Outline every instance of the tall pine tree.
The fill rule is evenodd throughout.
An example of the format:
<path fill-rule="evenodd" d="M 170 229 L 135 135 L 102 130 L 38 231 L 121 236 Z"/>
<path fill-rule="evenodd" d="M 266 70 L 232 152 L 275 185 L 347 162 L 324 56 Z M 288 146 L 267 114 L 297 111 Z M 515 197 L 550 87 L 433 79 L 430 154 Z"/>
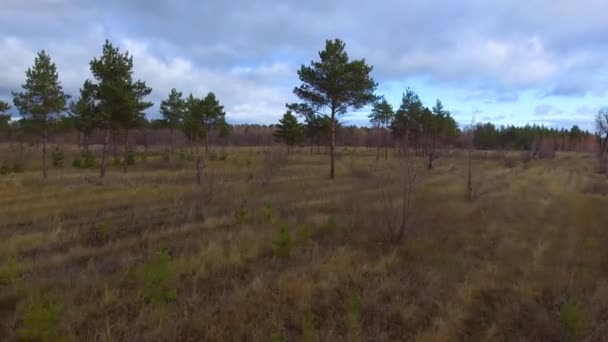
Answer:
<path fill-rule="evenodd" d="M 186 101 L 182 98 L 183 94 L 180 92 L 178 92 L 174 87 L 169 94 L 167 99 L 162 101 L 160 107 L 160 112 L 162 116 L 170 130 L 171 148 L 171 155 L 174 155 L 175 143 L 174 132 L 175 128 L 179 127 L 180 122 L 183 118 L 186 108 Z"/>
<path fill-rule="evenodd" d="M 48 134 L 50 125 L 53 120 L 66 110 L 66 104 L 69 96 L 64 93 L 60 83 L 56 66 L 51 60 L 50 56 L 43 50 L 37 54 L 33 66 L 26 71 L 26 80 L 22 87 L 24 92 L 13 93 L 14 99 L 14 103 L 24 119 L 28 120 L 32 124 L 42 141 L 42 172 L 45 179 L 47 178 L 47 162 L 46 164 Z"/>
<path fill-rule="evenodd" d="M 299 78 L 302 84 L 294 89 L 294 93 L 303 103 L 290 105 L 289 108 L 300 114 L 313 112 L 322 115 L 328 116 L 330 121 L 330 134 L 329 138 L 330 156 L 330 179 L 335 178 L 335 132 L 337 124 L 337 117 L 345 114 L 351 109 L 359 109 L 373 102 L 377 98 L 374 94 L 377 84 L 370 75 L 373 68 L 367 65 L 364 59 L 358 60 L 350 60 L 345 50 L 345 43 L 339 39 L 326 41 L 325 50 L 319 52 L 320 61 L 311 61 L 310 67 L 302 65 L 298 73 Z"/>
<path fill-rule="evenodd" d="M 150 107 L 152 103 L 144 101 L 144 97 L 151 93 L 151 89 L 142 81 L 134 81 L 132 76 L 133 72 L 133 57 L 127 52 L 121 53 L 119 49 L 106 40 L 103 47 L 101 57 L 93 59 L 90 63 L 91 71 L 97 83 L 94 84 L 96 97 L 100 107 L 99 115 L 102 126 L 105 130 L 104 146 L 100 171 L 100 178 L 105 176 L 107 164 L 107 150 L 111 130 L 122 128 L 125 130 L 125 149 L 124 172 L 126 172 L 128 147 L 128 132 L 140 122 L 144 110 Z"/>
<path fill-rule="evenodd" d="M 377 152 L 376 160 L 378 160 L 380 155 L 380 148 L 381 142 L 385 147 L 385 161 L 388 157 L 388 148 L 386 136 L 386 132 L 389 126 L 392 121 L 394 116 L 394 112 L 393 108 L 384 97 L 381 100 L 374 103 L 371 114 L 369 116 L 371 123 L 378 128 L 382 135 L 382 139 L 378 141 Z"/>

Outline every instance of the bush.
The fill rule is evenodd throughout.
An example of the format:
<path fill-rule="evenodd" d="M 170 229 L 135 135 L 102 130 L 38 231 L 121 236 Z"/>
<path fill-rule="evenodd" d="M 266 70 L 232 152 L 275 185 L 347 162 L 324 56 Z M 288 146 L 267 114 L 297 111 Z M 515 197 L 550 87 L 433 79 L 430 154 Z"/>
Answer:
<path fill-rule="evenodd" d="M 11 168 L 6 162 L 2 162 L 4 163 L 0 164 L 0 175 L 6 175 L 10 173 L 11 173 Z"/>
<path fill-rule="evenodd" d="M 330 217 L 327 222 L 323 227 L 323 229 L 327 234 L 331 236 L 335 236 L 339 234 L 341 229 L 336 221 L 333 217 Z"/>
<path fill-rule="evenodd" d="M 171 267 L 169 253 L 165 250 L 159 250 L 151 260 L 144 264 L 140 265 L 136 272 L 136 276 L 137 280 L 140 285 L 145 300 L 149 301 L 156 304 L 162 304 L 171 302 L 177 300 L 176 279 L 176 275 Z"/>
<path fill-rule="evenodd" d="M 237 209 L 236 209 L 234 214 L 235 222 L 237 225 L 241 225 L 246 223 L 250 220 L 250 215 L 249 211 L 246 206 L 246 202 L 242 202 Z"/>
<path fill-rule="evenodd" d="M 302 323 L 302 342 L 313 342 L 318 340 L 318 332 L 316 328 L 315 316 L 311 313 L 307 313 L 304 317 Z"/>
<path fill-rule="evenodd" d="M 59 338 L 57 327 L 62 309 L 60 307 L 47 298 L 39 294 L 37 294 L 31 298 L 23 313 L 23 318 L 22 327 L 17 330 L 17 334 L 21 340 L 44 341 L 55 341 Z"/>
<path fill-rule="evenodd" d="M 161 159 L 165 162 L 170 162 L 171 160 L 171 152 L 168 150 L 166 149 L 162 151 L 161 155 Z"/>
<path fill-rule="evenodd" d="M 179 154 L 179 159 L 183 161 L 189 161 L 193 160 L 193 157 L 191 153 L 184 149 L 180 149 Z"/>
<path fill-rule="evenodd" d="M 82 162 L 80 158 L 77 158 L 73 160 L 72 165 L 75 168 L 81 168 L 82 166 Z"/>
<path fill-rule="evenodd" d="M 309 244 L 312 241 L 314 233 L 312 228 L 310 225 L 301 226 L 297 233 L 297 241 L 305 245 Z"/>
<path fill-rule="evenodd" d="M 218 159 L 221 161 L 225 161 L 227 159 L 228 155 L 226 151 L 225 150 L 221 150 L 219 154 Z"/>
<path fill-rule="evenodd" d="M 562 306 L 560 314 L 560 323 L 562 328 L 566 334 L 570 337 L 576 337 L 582 332 L 585 318 L 583 310 L 580 305 L 571 299 Z"/>
<path fill-rule="evenodd" d="M 21 276 L 22 270 L 21 272 L 21 267 L 17 260 L 14 256 L 9 256 L 5 261 L 0 267 L 0 285 L 10 285 L 15 283 Z"/>
<path fill-rule="evenodd" d="M 282 226 L 277 233 L 276 237 L 272 242 L 275 254 L 279 256 L 284 258 L 288 258 L 291 254 L 292 246 L 293 245 L 292 240 L 291 234 L 286 226 Z"/>
<path fill-rule="evenodd" d="M 87 150 L 88 151 L 86 151 L 82 153 L 83 167 L 86 168 L 94 168 L 96 165 L 96 160 L 95 156 L 92 152 Z"/>
<path fill-rule="evenodd" d="M 348 297 L 346 303 L 346 324 L 348 331 L 350 337 L 349 340 L 357 340 L 360 335 L 361 330 L 360 323 L 361 299 L 359 294 L 356 290 L 352 290 L 348 292 Z"/>
<path fill-rule="evenodd" d="M 262 210 L 263 214 L 263 219 L 265 223 L 270 223 L 273 221 L 274 217 L 274 211 L 273 207 L 269 204 L 265 204 Z"/>
<path fill-rule="evenodd" d="M 219 158 L 218 154 L 216 153 L 218 152 L 212 151 L 210 152 L 209 153 L 208 157 L 210 161 L 217 161 Z"/>
<path fill-rule="evenodd" d="M 129 150 L 128 152 L 127 150 L 126 164 L 130 166 L 135 164 L 136 160 L 136 156 L 134 151 L 133 150 Z"/>
<path fill-rule="evenodd" d="M 55 147 L 52 151 L 51 156 L 53 168 L 62 168 L 64 165 L 64 154 L 62 150 L 58 147 Z"/>

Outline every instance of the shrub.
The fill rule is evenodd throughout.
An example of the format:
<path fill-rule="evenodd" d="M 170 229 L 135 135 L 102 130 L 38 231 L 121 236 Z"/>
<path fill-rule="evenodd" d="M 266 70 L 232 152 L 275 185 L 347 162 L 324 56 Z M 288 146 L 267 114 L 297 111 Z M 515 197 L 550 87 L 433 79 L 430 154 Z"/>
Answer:
<path fill-rule="evenodd" d="M 192 154 L 188 151 L 184 149 L 180 149 L 179 154 L 179 159 L 183 161 L 189 161 L 193 160 L 193 158 Z"/>
<path fill-rule="evenodd" d="M 318 340 L 318 332 L 316 328 L 315 319 L 314 315 L 311 313 L 307 313 L 304 317 L 302 324 L 302 342 L 313 342 Z"/>
<path fill-rule="evenodd" d="M 177 300 L 176 279 L 176 275 L 170 264 L 170 256 L 166 250 L 159 250 L 151 260 L 144 264 L 140 265 L 136 272 L 136 276 L 142 290 L 144 299 L 155 304 L 163 304 Z"/>
<path fill-rule="evenodd" d="M 250 215 L 249 211 L 246 206 L 246 202 L 242 202 L 237 209 L 236 209 L 234 214 L 235 222 L 237 225 L 241 225 L 246 223 L 250 220 Z"/>
<path fill-rule="evenodd" d="M 338 235 L 341 229 L 336 221 L 333 217 L 330 217 L 327 222 L 323 227 L 323 229 L 327 234 L 331 236 L 335 236 Z"/>
<path fill-rule="evenodd" d="M 57 327 L 62 309 L 55 303 L 40 294 L 35 294 L 30 300 L 23 313 L 22 326 L 17 332 L 18 337 L 23 340 L 44 341 L 53 341 L 57 340 L 59 336 Z"/>
<path fill-rule="evenodd" d="M 113 158 L 112 161 L 112 165 L 115 166 L 121 166 L 123 165 L 121 159 L 119 158 Z"/>
<path fill-rule="evenodd" d="M 217 161 L 219 158 L 218 154 L 214 151 L 210 151 L 212 152 L 209 152 L 209 156 L 208 157 L 210 161 Z"/>
<path fill-rule="evenodd" d="M 273 207 L 269 204 L 265 204 L 262 210 L 263 218 L 264 222 L 267 223 L 272 223 L 272 222 L 274 218 L 274 211 Z"/>
<path fill-rule="evenodd" d="M 93 153 L 92 152 L 87 150 L 88 151 L 86 151 L 82 153 L 83 167 L 86 168 L 94 168 L 96 165 L 96 159 Z"/>
<path fill-rule="evenodd" d="M 171 152 L 168 150 L 166 149 L 162 151 L 161 157 L 163 161 L 168 162 L 171 160 Z"/>
<path fill-rule="evenodd" d="M 77 158 L 73 160 L 72 165 L 75 168 L 81 168 L 82 166 L 82 162 L 80 158 Z"/>
<path fill-rule="evenodd" d="M 582 331 L 585 319 L 583 310 L 580 305 L 571 299 L 570 299 L 561 307 L 560 318 L 560 323 L 562 328 L 567 335 L 571 337 L 575 337 L 579 335 Z"/>
<path fill-rule="evenodd" d="M 21 276 L 22 270 L 21 272 L 21 267 L 17 260 L 15 256 L 9 256 L 5 261 L 0 267 L 0 285 L 10 285 L 15 283 Z"/>
<path fill-rule="evenodd" d="M 297 241 L 305 245 L 311 242 L 313 237 L 313 230 L 311 226 L 307 225 L 301 227 L 300 228 L 297 233 Z"/>
<path fill-rule="evenodd" d="M 52 151 L 51 156 L 53 168 L 62 168 L 64 165 L 64 154 L 62 150 L 58 147 L 55 147 Z"/>
<path fill-rule="evenodd" d="M 346 303 L 346 324 L 349 336 L 350 336 L 349 341 L 358 340 L 360 335 L 360 320 L 361 302 L 361 298 L 359 294 L 356 290 L 349 290 L 348 297 Z"/>
<path fill-rule="evenodd" d="M 92 246 L 99 246 L 103 245 L 109 241 L 111 236 L 113 226 L 111 220 L 107 218 L 100 220 L 98 224 L 91 224 L 90 228 L 85 232 L 84 240 L 85 244 Z"/>
<path fill-rule="evenodd" d="M 136 156 L 134 151 L 133 150 L 129 150 L 128 152 L 127 150 L 126 163 L 128 165 L 134 165 L 136 161 Z"/>
<path fill-rule="evenodd" d="M 275 254 L 279 256 L 284 258 L 288 258 L 291 254 L 292 246 L 293 245 L 292 240 L 291 234 L 286 226 L 282 226 L 277 233 L 275 238 L 272 242 Z"/>
<path fill-rule="evenodd" d="M 3 162 L 4 163 L 0 164 L 0 175 L 6 175 L 10 173 L 11 172 L 11 168 L 7 163 Z"/>
<path fill-rule="evenodd" d="M 223 161 L 225 161 L 227 159 L 228 155 L 226 151 L 225 150 L 221 150 L 218 157 L 218 160 Z"/>

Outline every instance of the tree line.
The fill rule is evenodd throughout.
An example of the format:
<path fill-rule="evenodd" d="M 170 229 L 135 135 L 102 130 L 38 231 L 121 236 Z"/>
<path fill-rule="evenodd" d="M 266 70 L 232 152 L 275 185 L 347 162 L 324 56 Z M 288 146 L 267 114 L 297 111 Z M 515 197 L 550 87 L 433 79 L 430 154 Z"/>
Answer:
<path fill-rule="evenodd" d="M 152 91 L 145 81 L 133 79 L 133 57 L 106 41 L 103 46 L 101 56 L 93 58 L 89 64 L 93 79 L 84 81 L 76 100 L 68 103 L 70 96 L 63 92 L 56 66 L 45 51 L 38 52 L 32 67 L 28 68 L 22 91 L 13 93 L 13 103 L 22 117 L 18 122 L 10 122 L 10 105 L 0 101 L 0 130 L 4 131 L 7 141 L 34 135 L 42 146 L 42 172 L 46 179 L 47 141 L 50 133 L 72 128 L 80 133 L 83 151 L 87 153 L 93 133 L 103 132 L 100 177 L 106 174 L 108 148 L 112 140 L 116 152 L 116 142 L 121 140 L 124 147 L 123 171 L 127 172 L 127 157 L 130 152 L 129 135 L 135 130 L 169 130 L 170 154 L 175 154 L 177 131 L 187 138 L 188 145 L 198 156 L 201 143 L 208 150 L 211 133 L 226 138 L 232 129 L 226 122 L 224 108 L 212 91 L 201 98 L 172 89 L 165 100 L 160 103 L 160 118 L 148 121 L 144 114 L 154 103 L 145 100 Z M 319 52 L 319 59 L 301 67 L 297 73 L 302 84 L 292 90 L 301 102 L 286 104 L 287 111 L 276 125 L 270 126 L 272 137 L 287 146 L 289 152 L 293 147 L 307 143 L 312 151 L 326 145 L 330 159 L 330 179 L 335 177 L 335 154 L 337 132 L 343 128 L 339 119 L 350 111 L 371 106 L 370 121 L 375 137 L 376 159 L 388 159 L 388 148 L 395 148 L 400 155 L 411 150 L 417 155 L 427 157 L 427 167 L 431 170 L 442 146 L 463 146 L 463 132 L 439 98 L 432 107 L 424 105 L 413 89 L 406 89 L 396 110 L 384 97 L 376 93 L 377 83 L 371 75 L 373 68 L 363 59 L 349 59 L 343 40 L 326 40 L 325 49 Z M 586 143 L 593 135 L 575 126 L 569 130 L 557 130 L 540 126 L 500 127 L 488 123 L 471 126 L 474 147 L 481 149 L 507 149 L 540 150 L 539 146 L 552 146 L 553 151 L 569 149 Z M 359 129 L 368 134 L 371 129 L 347 127 L 350 131 Z"/>

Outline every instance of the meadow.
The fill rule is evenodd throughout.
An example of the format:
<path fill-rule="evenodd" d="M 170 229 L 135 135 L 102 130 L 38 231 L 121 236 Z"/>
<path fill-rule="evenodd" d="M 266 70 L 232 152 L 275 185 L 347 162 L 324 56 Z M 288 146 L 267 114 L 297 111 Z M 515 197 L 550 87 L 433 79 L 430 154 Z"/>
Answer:
<path fill-rule="evenodd" d="M 38 150 L 27 147 L 24 169 L 0 176 L 0 340 L 69 341 L 559 341 L 571 340 L 602 341 L 608 336 L 608 209 L 607 177 L 595 173 L 595 160 L 592 154 L 560 153 L 553 159 L 524 161 L 519 153 L 474 152 L 472 159 L 476 192 L 474 200 L 467 199 L 468 160 L 464 151 L 444 150 L 432 170 L 426 170 L 424 158 L 408 158 L 417 176 L 410 217 L 403 239 L 395 242 L 386 231 L 399 220 L 404 162 L 391 150 L 387 160 L 376 160 L 375 149 L 339 147 L 334 181 L 328 178 L 328 156 L 301 149 L 289 155 L 280 147 L 215 148 L 201 161 L 199 185 L 195 162 L 186 152 L 169 159 L 162 151 L 139 152 L 125 175 L 121 166 L 111 166 L 104 180 L 98 180 L 98 169 L 73 168 L 71 154 L 67 152 L 63 167 L 50 170 L 48 180 L 41 179 Z M 2 155 L 12 156 L 5 145 Z"/>

